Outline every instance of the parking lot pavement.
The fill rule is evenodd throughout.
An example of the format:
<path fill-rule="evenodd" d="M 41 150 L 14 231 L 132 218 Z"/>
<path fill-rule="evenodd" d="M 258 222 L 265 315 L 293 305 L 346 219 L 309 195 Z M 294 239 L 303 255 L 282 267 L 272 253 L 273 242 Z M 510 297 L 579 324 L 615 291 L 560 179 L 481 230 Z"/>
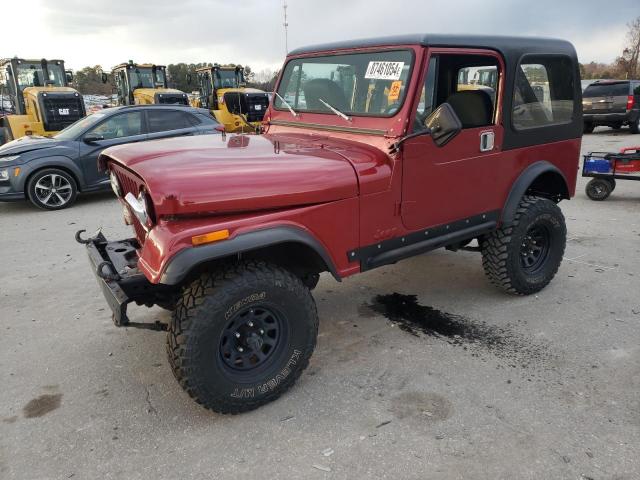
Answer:
<path fill-rule="evenodd" d="M 108 194 L 81 198 L 73 209 L 44 213 L 24 204 L 0 204 L 0 335 L 0 478 L 7 479 L 289 478 L 494 479 L 640 479 L 638 448 L 640 444 L 640 214 L 640 182 L 621 182 L 606 202 L 591 202 L 584 194 L 585 179 L 579 178 L 576 199 L 561 204 L 567 219 L 569 236 L 565 259 L 554 282 L 540 294 L 528 297 L 508 296 L 494 289 L 484 277 L 478 253 L 438 251 L 351 278 L 340 284 L 324 276 L 314 293 L 321 321 L 318 347 L 307 370 L 293 389 L 276 402 L 241 416 L 222 416 L 204 410 L 189 399 L 174 380 L 164 354 L 164 333 L 115 327 L 80 246 L 72 240 L 75 229 L 103 227 L 108 239 L 131 235 L 122 223 L 120 205 Z M 584 138 L 583 150 L 610 150 L 640 142 L 640 135 L 600 129 Z M 168 313 L 157 308 L 132 308 L 133 321 L 167 321 Z M 425 333 L 406 319 L 440 325 L 440 335 Z"/>

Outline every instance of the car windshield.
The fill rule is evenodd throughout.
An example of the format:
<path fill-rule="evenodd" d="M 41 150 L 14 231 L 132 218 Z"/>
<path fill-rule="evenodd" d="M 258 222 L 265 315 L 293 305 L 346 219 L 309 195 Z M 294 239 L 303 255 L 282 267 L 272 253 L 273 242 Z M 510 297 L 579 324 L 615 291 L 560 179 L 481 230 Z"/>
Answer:
<path fill-rule="evenodd" d="M 629 95 L 629 82 L 619 82 L 613 83 L 603 83 L 593 84 L 587 87 L 583 93 L 583 98 L 589 98 L 607 96 L 625 96 Z"/>
<path fill-rule="evenodd" d="M 244 79 L 241 69 L 237 77 L 234 69 L 230 70 L 216 70 L 214 78 L 215 86 L 217 88 L 234 88 L 239 86 L 239 83 L 244 83 Z"/>
<path fill-rule="evenodd" d="M 47 85 L 61 87 L 65 85 L 65 74 L 61 65 L 53 63 L 47 64 L 48 78 L 46 78 L 42 65 L 34 62 L 23 62 L 17 65 L 17 79 L 18 87 L 22 90 L 25 88 L 35 86 L 45 86 Z"/>
<path fill-rule="evenodd" d="M 156 67 L 155 76 L 152 67 L 136 67 L 129 70 L 130 82 L 131 89 L 142 88 L 163 88 L 166 84 L 164 70 Z"/>
<path fill-rule="evenodd" d="M 103 113 L 95 113 L 77 121 L 64 129 L 54 136 L 53 138 L 64 140 L 75 140 L 87 129 L 99 122 L 100 120 L 104 119 L 106 115 Z"/>
<path fill-rule="evenodd" d="M 274 100 L 275 109 L 287 110 L 282 98 L 297 112 L 334 113 L 327 104 L 346 115 L 387 117 L 396 114 L 401 107 L 405 98 L 413 60 L 412 52 L 408 50 L 392 50 L 386 51 L 335 55 L 294 59 L 288 62 L 283 73 L 277 92 L 282 99 L 276 96 Z"/>

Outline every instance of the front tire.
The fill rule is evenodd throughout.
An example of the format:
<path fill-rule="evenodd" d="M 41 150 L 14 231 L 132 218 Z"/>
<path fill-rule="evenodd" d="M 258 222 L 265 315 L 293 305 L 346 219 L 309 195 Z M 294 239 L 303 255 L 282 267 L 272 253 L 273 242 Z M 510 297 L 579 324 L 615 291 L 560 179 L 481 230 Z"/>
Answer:
<path fill-rule="evenodd" d="M 609 197 L 611 193 L 615 187 L 615 183 L 608 179 L 600 178 L 594 178 L 588 182 L 585 188 L 585 192 L 588 197 L 592 200 L 597 201 L 602 201 Z"/>
<path fill-rule="evenodd" d="M 532 294 L 540 291 L 551 281 L 557 272 L 563 257 L 566 243 L 566 229 L 565 220 L 559 207 L 552 201 L 541 197 L 525 196 L 520 203 L 513 221 L 510 225 L 501 227 L 483 238 L 481 246 L 485 273 L 492 283 L 507 292 L 522 295 Z"/>
<path fill-rule="evenodd" d="M 29 180 L 27 186 L 27 195 L 32 204 L 39 208 L 47 210 L 58 210 L 66 208 L 70 206 L 75 202 L 77 194 L 77 185 L 75 179 L 69 174 L 62 170 L 54 168 L 49 168 L 36 172 Z"/>
<path fill-rule="evenodd" d="M 306 367 L 316 344 L 318 319 L 315 303 L 308 289 L 298 277 L 283 268 L 260 262 L 247 262 L 230 266 L 216 272 L 204 274 L 185 289 L 173 315 L 167 338 L 167 352 L 173 372 L 182 387 L 195 401 L 216 412 L 235 414 L 251 410 L 274 400 L 291 387 Z"/>

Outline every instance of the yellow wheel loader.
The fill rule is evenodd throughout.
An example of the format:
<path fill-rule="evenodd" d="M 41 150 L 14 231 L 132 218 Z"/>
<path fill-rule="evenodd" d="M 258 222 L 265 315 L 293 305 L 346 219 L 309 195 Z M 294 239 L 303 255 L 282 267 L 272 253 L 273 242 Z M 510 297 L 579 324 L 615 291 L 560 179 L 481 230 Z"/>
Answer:
<path fill-rule="evenodd" d="M 31 60 L 12 58 L 10 59 L 0 59 L 0 144 L 27 135 L 51 136 L 86 115 L 85 107 L 82 95 L 76 90 L 68 86 L 72 79 L 71 72 L 65 70 L 63 60 Z"/>
<path fill-rule="evenodd" d="M 220 123 L 224 126 L 226 132 L 248 132 L 259 131 L 264 116 L 269 104 L 269 97 L 265 91 L 246 87 L 243 66 L 234 66 L 226 67 L 215 64 L 211 67 L 204 67 L 197 70 L 198 92 L 200 96 L 191 102 L 192 106 L 197 106 L 209 109 Z"/>
<path fill-rule="evenodd" d="M 167 88 L 166 66 L 150 64 L 136 64 L 130 61 L 127 63 L 123 63 L 113 68 L 112 73 L 116 84 L 118 105 L 170 104 L 189 104 L 187 94 L 179 90 Z M 107 81 L 105 76 L 102 81 Z"/>

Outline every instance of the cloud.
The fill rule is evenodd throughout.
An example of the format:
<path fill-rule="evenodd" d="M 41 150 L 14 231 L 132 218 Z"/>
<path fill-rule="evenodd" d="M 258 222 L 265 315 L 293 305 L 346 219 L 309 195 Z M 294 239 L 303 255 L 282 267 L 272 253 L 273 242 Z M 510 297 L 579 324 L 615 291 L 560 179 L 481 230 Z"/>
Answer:
<path fill-rule="evenodd" d="M 30 4 L 29 35 L 24 35 L 24 23 L 7 22 L 5 38 L 20 38 L 19 44 L 12 42 L 13 51 L 6 52 L 7 43 L 0 47 L 0 56 L 62 57 L 73 68 L 99 64 L 107 68 L 127 60 L 164 64 L 180 62 L 231 62 L 251 65 L 255 70 L 280 67 L 284 58 L 284 37 L 281 0 L 156 0 L 152 2 L 137 0 L 59 0 L 55 2 L 32 0 Z M 338 40 L 413 32 L 536 35 L 566 38 L 575 44 L 582 61 L 612 61 L 621 51 L 627 22 L 640 14 L 637 0 L 617 0 L 614 8 L 604 8 L 601 2 L 542 0 L 531 1 L 463 0 L 444 2 L 413 0 L 289 0 L 289 48 Z M 2 7 L 8 18 L 23 18 L 22 5 L 14 1 Z"/>

